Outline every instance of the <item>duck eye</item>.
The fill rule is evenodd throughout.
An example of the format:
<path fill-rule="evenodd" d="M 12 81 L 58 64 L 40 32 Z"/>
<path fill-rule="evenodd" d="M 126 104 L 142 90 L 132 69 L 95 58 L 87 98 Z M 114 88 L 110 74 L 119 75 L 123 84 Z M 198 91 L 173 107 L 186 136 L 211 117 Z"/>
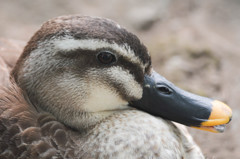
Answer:
<path fill-rule="evenodd" d="M 157 86 L 158 91 L 159 91 L 164 94 L 168 95 L 172 94 L 172 90 L 165 86 L 161 85 L 162 86 Z"/>
<path fill-rule="evenodd" d="M 114 62 L 116 62 L 116 58 L 114 54 L 110 52 L 106 51 L 105 51 L 98 53 L 97 56 L 98 61 L 104 64 L 110 64 Z"/>

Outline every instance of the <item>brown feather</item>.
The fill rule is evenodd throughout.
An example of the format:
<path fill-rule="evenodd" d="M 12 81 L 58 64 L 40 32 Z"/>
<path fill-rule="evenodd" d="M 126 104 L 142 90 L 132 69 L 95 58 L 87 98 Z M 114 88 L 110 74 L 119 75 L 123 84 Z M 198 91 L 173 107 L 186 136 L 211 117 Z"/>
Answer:
<path fill-rule="evenodd" d="M 64 121 L 60 122 L 51 114 L 45 110 L 32 104 L 26 92 L 24 87 L 19 88 L 18 77 L 23 76 L 23 71 L 24 63 L 32 51 L 38 47 L 38 43 L 46 39 L 50 39 L 57 34 L 57 36 L 68 34 L 72 35 L 75 39 L 86 38 L 94 38 L 101 39 L 106 34 L 106 39 L 109 43 L 116 42 L 117 44 L 126 43 L 130 44 L 131 48 L 147 67 L 149 71 L 151 64 L 150 58 L 145 47 L 136 36 L 119 27 L 113 22 L 106 19 L 81 16 L 63 16 L 50 20 L 43 24 L 42 28 L 34 35 L 28 43 L 18 61 L 12 73 L 13 77 L 8 81 L 9 72 L 15 64 L 20 52 L 21 47 L 14 46 L 12 42 L 0 42 L 0 48 L 7 48 L 0 51 L 0 74 L 1 72 L 0 83 L 6 87 L 0 89 L 0 159 L 7 159 L 15 158 L 24 159 L 34 159 L 39 158 L 43 159 L 80 158 L 128 158 L 125 156 L 130 156 L 134 158 L 159 158 L 164 155 L 181 157 L 186 154 L 187 155 L 195 154 L 202 158 L 201 151 L 192 140 L 187 133 L 183 132 L 172 123 L 163 119 L 158 119 L 146 113 L 137 110 L 127 109 L 120 110 L 114 113 L 107 118 L 84 130 L 80 129 L 77 131 L 63 124 Z M 50 91 L 50 87 L 47 87 L 46 91 L 41 94 L 46 96 L 46 92 L 50 92 L 48 97 L 52 99 L 52 95 L 57 94 L 56 89 Z M 87 113 L 75 112 L 78 116 L 82 115 L 84 119 L 89 117 Z M 66 111 L 71 108 L 71 104 L 62 115 L 68 118 L 72 118 Z M 61 104 L 53 100 L 54 106 Z M 50 86 L 54 87 L 55 80 Z M 7 79 L 8 83 L 2 82 Z M 30 90 L 35 93 L 37 90 Z M 51 102 L 50 106 L 54 107 Z M 63 87 L 67 90 L 69 88 Z"/>
<path fill-rule="evenodd" d="M 11 85 L 7 88 L 1 89 L 0 92 L 0 158 L 29 158 L 33 159 L 38 158 L 54 158 L 52 157 L 61 158 L 72 158 L 75 156 L 73 147 L 77 147 L 71 137 L 74 137 L 74 131 L 66 127 L 55 119 L 51 114 L 45 113 L 40 113 L 26 101 L 21 90 L 15 83 L 11 81 Z"/>

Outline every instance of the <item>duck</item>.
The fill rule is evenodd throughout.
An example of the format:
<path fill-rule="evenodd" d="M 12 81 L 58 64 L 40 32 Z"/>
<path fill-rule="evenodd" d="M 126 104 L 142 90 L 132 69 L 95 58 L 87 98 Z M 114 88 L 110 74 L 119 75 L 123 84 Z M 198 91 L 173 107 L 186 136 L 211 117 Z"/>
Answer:
<path fill-rule="evenodd" d="M 4 158 L 57 159 L 63 158 L 70 159 L 85 159 L 92 158 L 105 159 L 109 158 L 120 159 L 126 158 L 130 159 L 143 158 L 186 159 L 195 158 L 203 159 L 204 155 L 189 133 L 184 125 L 212 132 L 223 132 L 226 124 L 230 122 L 232 115 L 231 108 L 222 102 L 190 93 L 179 88 L 155 71 L 152 66 L 151 57 L 147 49 L 137 36 L 115 22 L 105 18 L 77 15 L 69 15 L 54 18 L 47 21 L 41 27 L 30 39 L 9 75 L 10 84 L 0 90 L 0 158 Z"/>

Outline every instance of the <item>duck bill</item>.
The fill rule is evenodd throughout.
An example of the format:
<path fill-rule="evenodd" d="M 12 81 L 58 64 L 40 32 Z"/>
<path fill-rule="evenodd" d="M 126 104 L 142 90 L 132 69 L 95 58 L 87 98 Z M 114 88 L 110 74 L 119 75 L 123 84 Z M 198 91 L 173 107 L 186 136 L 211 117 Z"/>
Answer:
<path fill-rule="evenodd" d="M 176 122 L 199 129 L 212 132 L 223 132 L 226 124 L 230 122 L 232 115 L 232 111 L 230 107 L 223 103 L 219 101 L 204 97 L 193 94 L 183 90 L 177 87 L 163 77 L 157 73 L 153 71 L 151 75 L 145 75 L 144 80 L 144 84 L 143 95 L 141 99 L 137 101 L 131 102 L 131 106 L 149 113 L 155 116 L 161 117 Z"/>

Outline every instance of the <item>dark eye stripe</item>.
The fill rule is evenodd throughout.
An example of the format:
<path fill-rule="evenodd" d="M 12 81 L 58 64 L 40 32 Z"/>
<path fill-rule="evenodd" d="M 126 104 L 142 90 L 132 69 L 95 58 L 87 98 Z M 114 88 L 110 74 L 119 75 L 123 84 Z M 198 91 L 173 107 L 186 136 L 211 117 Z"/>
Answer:
<path fill-rule="evenodd" d="M 143 82 L 144 77 L 144 73 L 141 66 L 139 66 L 135 64 L 134 64 L 123 57 L 119 57 L 118 60 L 117 65 L 120 66 L 125 69 L 130 71 L 130 73 L 134 76 L 136 81 L 140 84 L 144 83 Z"/>
<path fill-rule="evenodd" d="M 96 60 L 96 56 L 103 50 L 107 50 L 110 52 L 114 52 L 114 50 L 106 48 L 104 48 L 100 50 L 91 51 L 93 50 L 85 50 L 79 49 L 66 52 L 59 52 L 60 56 L 61 56 L 79 61 L 76 59 L 85 57 L 85 60 L 89 61 L 87 63 L 88 67 L 101 67 L 97 61 Z M 116 62 L 113 63 L 113 65 L 101 65 L 104 67 L 109 67 L 118 65 L 119 66 L 125 69 L 129 70 L 130 73 L 134 76 L 136 81 L 140 84 L 142 84 L 144 77 L 144 73 L 142 67 L 142 66 L 133 63 L 124 57 L 122 56 L 118 56 L 120 57 L 116 57 Z M 82 65 L 81 67 L 87 67 Z"/>

